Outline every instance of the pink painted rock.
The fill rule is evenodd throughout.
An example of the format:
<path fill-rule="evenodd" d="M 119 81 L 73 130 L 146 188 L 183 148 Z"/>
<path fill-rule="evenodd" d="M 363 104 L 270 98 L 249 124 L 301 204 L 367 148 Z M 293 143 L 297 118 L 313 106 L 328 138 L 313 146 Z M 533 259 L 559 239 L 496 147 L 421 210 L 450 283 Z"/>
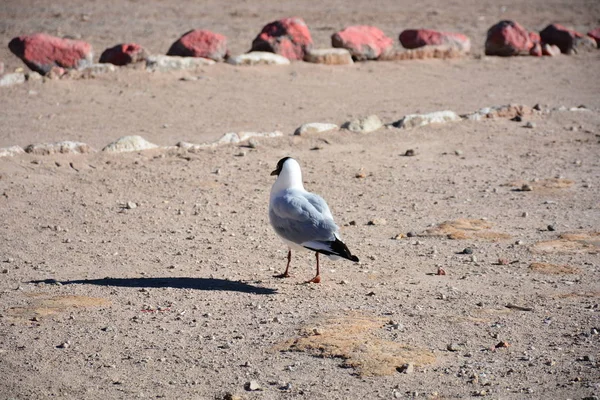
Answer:
<path fill-rule="evenodd" d="M 388 37 L 378 28 L 371 26 L 350 26 L 342 30 L 333 34 L 331 38 L 333 47 L 347 49 L 355 60 L 361 61 L 364 60 L 373 60 L 390 51 L 393 46 L 393 39 Z"/>
<path fill-rule="evenodd" d="M 485 44 L 485 55 L 510 56 L 528 53 L 534 44 L 532 41 L 528 31 L 515 21 L 504 20 L 489 28 Z"/>
<path fill-rule="evenodd" d="M 587 33 L 587 35 L 595 40 L 598 46 L 600 46 L 600 27 L 597 28 Z"/>
<path fill-rule="evenodd" d="M 65 39 L 41 33 L 22 36 L 12 39 L 9 43 L 9 48 L 13 54 L 17 56 L 31 69 L 42 74 L 46 74 L 54 67 L 61 67 L 67 69 L 80 69 L 92 64 L 93 53 L 91 45 L 85 41 L 77 40 Z"/>
<path fill-rule="evenodd" d="M 211 59 L 215 61 L 222 61 L 228 56 L 227 43 L 227 38 L 223 35 L 206 30 L 193 30 L 186 33 L 171 45 L 167 55 L 171 56 L 194 57 L 199 57 Z"/>
<path fill-rule="evenodd" d="M 458 33 L 442 32 L 426 29 L 408 29 L 410 30 L 405 30 L 400 34 L 399 39 L 403 47 L 410 49 L 414 49 L 429 45 L 440 46 L 451 46 L 465 52 L 469 52 L 471 46 L 470 39 L 465 35 Z"/>
<path fill-rule="evenodd" d="M 535 44 L 536 43 L 541 43 L 542 41 L 540 35 L 536 32 L 528 32 L 530 40 Z"/>
<path fill-rule="evenodd" d="M 253 41 L 251 51 L 260 51 L 276 53 L 285 57 L 291 60 L 303 60 L 306 52 L 312 48 L 313 42 L 308 28 L 303 19 L 296 17 L 292 17 L 275 21 L 268 24 L 263 28 L 261 32 Z"/>
<path fill-rule="evenodd" d="M 541 39 L 545 43 L 555 45 L 559 47 L 562 53 L 569 54 L 576 53 L 580 51 L 590 50 L 598 47 L 595 40 L 578 32 L 569 29 L 559 24 L 550 24 L 540 32 Z"/>
<path fill-rule="evenodd" d="M 561 54 L 561 50 L 555 45 L 551 45 L 549 44 L 546 43 L 542 44 L 542 55 L 547 56 L 557 56 Z"/>
<path fill-rule="evenodd" d="M 135 63 L 143 61 L 147 58 L 148 55 L 145 49 L 140 45 L 133 43 L 126 44 L 119 44 L 113 47 L 106 49 L 101 55 L 99 61 L 101 63 L 108 63 L 120 66 L 123 66 L 131 63 Z"/>

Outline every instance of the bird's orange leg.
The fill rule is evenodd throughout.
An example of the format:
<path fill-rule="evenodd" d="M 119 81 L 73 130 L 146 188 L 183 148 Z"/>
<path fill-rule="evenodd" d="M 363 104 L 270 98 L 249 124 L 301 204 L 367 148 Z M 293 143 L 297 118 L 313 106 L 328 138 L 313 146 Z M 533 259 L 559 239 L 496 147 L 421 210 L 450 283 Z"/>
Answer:
<path fill-rule="evenodd" d="M 286 269 L 284 273 L 277 275 L 274 276 L 277 278 L 285 278 L 290 277 L 289 270 L 290 265 L 291 261 L 291 249 L 290 251 L 289 249 L 287 258 L 288 258 Z"/>
<path fill-rule="evenodd" d="M 321 281 L 320 273 L 319 260 L 319 254 L 320 253 L 316 252 L 316 267 L 317 271 L 316 272 L 316 276 L 310 280 L 305 283 L 320 283 Z"/>

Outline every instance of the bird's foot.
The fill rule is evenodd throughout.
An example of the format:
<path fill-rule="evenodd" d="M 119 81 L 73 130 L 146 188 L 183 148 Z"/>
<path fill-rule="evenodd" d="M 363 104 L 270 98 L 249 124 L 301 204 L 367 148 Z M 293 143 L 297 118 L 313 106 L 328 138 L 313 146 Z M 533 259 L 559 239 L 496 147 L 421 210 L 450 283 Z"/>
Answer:
<path fill-rule="evenodd" d="M 276 278 L 289 278 L 291 275 L 289 273 L 285 272 L 284 273 L 276 275 L 273 276 Z"/>
<path fill-rule="evenodd" d="M 321 278 L 320 275 L 316 275 L 315 277 L 305 283 L 308 283 L 306 284 L 311 283 L 319 283 L 321 282 Z"/>

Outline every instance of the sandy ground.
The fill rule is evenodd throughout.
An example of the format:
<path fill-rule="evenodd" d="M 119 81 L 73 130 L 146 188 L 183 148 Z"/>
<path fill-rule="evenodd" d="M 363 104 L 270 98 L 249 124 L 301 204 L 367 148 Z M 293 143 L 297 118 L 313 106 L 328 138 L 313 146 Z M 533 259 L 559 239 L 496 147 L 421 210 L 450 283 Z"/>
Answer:
<path fill-rule="evenodd" d="M 337 68 L 299 63 L 279 68 L 238 68 L 220 64 L 192 72 L 153 74 L 131 69 L 93 79 L 29 83 L 0 90 L 0 147 L 63 140 L 81 140 L 98 149 L 123 135 L 138 134 L 159 145 L 213 140 L 228 132 L 281 130 L 286 137 L 258 140 L 258 147 L 224 146 L 192 153 L 161 149 L 136 153 L 0 157 L 0 398 L 87 398 L 310 399 L 405 398 L 582 399 L 600 395 L 600 283 L 600 96 L 600 53 L 539 59 L 531 57 L 505 59 L 481 57 L 486 28 L 503 18 L 514 18 L 533 30 L 555 21 L 586 31 L 598 24 L 598 2 L 504 2 L 505 10 L 491 2 L 380 2 L 375 6 L 329 2 L 284 3 L 265 7 L 253 1 L 223 7 L 212 1 L 181 6 L 162 2 L 54 2 L 45 6 L 10 1 L 0 4 L 0 36 L 5 44 L 15 35 L 39 30 L 82 37 L 99 51 L 120 41 L 137 41 L 156 52 L 163 52 L 187 28 L 205 27 L 228 35 L 233 53 L 245 51 L 262 25 L 281 16 L 300 15 L 306 20 L 319 47 L 328 47 L 330 34 L 348 24 L 371 23 L 395 37 L 404 28 L 423 26 L 463 32 L 473 37 L 474 55 L 460 61 L 372 62 Z M 269 227 L 267 211 L 272 169 L 281 157 L 292 155 L 302 164 L 306 188 L 326 198 L 350 248 L 361 263 L 323 261 L 322 284 L 302 284 L 314 275 L 314 255 L 294 253 L 291 279 L 273 277 L 284 269 L 287 250 Z M 376 113 L 387 124 L 411 113 L 449 109 L 461 113 L 504 103 L 541 104 L 542 111 L 519 122 L 503 119 L 459 122 L 410 130 L 383 129 L 367 135 L 343 131 L 307 137 L 287 136 L 303 122 L 335 122 Z M 9 70 L 22 66 L 3 46 L 0 57 Z M 198 81 L 180 81 L 187 76 L 202 76 Z M 583 104 L 586 111 L 567 110 Z M 403 156 L 411 148 L 416 156 Z"/>

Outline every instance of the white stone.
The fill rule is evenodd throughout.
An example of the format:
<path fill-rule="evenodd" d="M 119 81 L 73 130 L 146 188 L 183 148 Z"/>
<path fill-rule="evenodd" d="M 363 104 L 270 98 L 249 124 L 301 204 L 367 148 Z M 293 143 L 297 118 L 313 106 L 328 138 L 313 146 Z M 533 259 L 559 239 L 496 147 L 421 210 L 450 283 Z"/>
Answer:
<path fill-rule="evenodd" d="M 17 84 L 21 84 L 25 82 L 26 78 L 24 73 L 10 73 L 0 76 L 0 87 L 12 86 L 13 85 Z"/>
<path fill-rule="evenodd" d="M 143 150 L 158 148 L 158 146 L 154 144 L 149 142 L 140 136 L 135 135 L 133 136 L 124 136 L 113 142 L 104 147 L 102 151 L 107 152 L 119 153 L 120 152 L 127 152 Z"/>
<path fill-rule="evenodd" d="M 452 111 L 439 111 L 426 114 L 413 114 L 407 115 L 403 118 L 395 123 L 394 124 L 395 127 L 407 129 L 413 128 L 420 127 L 432 124 L 440 124 L 449 122 L 460 121 L 461 119 L 459 115 Z"/>
<path fill-rule="evenodd" d="M 353 132 L 362 133 L 369 133 L 380 129 L 383 125 L 380 119 L 377 115 L 371 115 L 364 118 L 357 119 L 349 121 L 342 125 L 342 128 L 347 129 Z"/>
<path fill-rule="evenodd" d="M 0 149 L 0 157 L 4 157 L 17 155 L 18 154 L 22 154 L 25 152 L 24 149 L 19 146 L 13 146 L 1 148 Z"/>
<path fill-rule="evenodd" d="M 295 130 L 294 135 L 306 135 L 327 132 L 334 130 L 338 130 L 339 126 L 335 124 L 329 123 L 320 123 L 316 122 L 314 123 L 307 123 L 302 125 Z"/>
<path fill-rule="evenodd" d="M 149 71 L 158 71 L 162 72 L 171 71 L 193 69 L 210 65 L 214 65 L 215 61 L 209 59 L 197 57 L 184 57 L 160 55 L 151 55 L 146 60 L 146 69 Z"/>
<path fill-rule="evenodd" d="M 234 65 L 289 65 L 290 61 L 285 57 L 274 53 L 268 52 L 251 52 L 243 54 L 237 56 L 231 57 L 227 60 L 228 63 Z"/>
<path fill-rule="evenodd" d="M 26 153 L 38 155 L 65 154 L 81 154 L 95 152 L 95 150 L 85 143 L 72 141 L 60 141 L 60 142 L 33 144 L 29 145 L 24 149 Z"/>

